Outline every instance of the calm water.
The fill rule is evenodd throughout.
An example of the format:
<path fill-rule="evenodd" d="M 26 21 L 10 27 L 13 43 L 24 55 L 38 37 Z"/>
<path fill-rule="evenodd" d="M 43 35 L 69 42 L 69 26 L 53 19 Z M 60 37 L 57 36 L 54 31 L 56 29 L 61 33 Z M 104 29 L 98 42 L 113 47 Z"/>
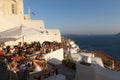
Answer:
<path fill-rule="evenodd" d="M 111 35 L 107 36 L 77 36 L 73 35 L 75 36 L 71 35 L 65 35 L 65 37 L 73 39 L 75 42 L 76 43 L 78 44 L 81 49 L 94 50 L 103 50 L 112 56 L 120 60 L 120 36 L 109 36 Z"/>

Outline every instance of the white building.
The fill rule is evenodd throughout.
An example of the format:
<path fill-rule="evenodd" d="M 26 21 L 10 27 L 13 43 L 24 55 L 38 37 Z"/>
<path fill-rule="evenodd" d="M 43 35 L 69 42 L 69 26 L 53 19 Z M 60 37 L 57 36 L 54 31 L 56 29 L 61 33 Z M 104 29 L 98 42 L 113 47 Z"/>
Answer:
<path fill-rule="evenodd" d="M 104 68 L 103 62 L 101 58 L 99 57 L 94 57 L 96 56 L 92 53 L 84 53 L 86 52 L 75 53 L 75 52 L 74 50 L 76 49 L 71 49 L 73 50 L 70 50 L 72 59 L 76 61 L 76 69 L 75 80 L 119 80 L 120 78 L 120 72 L 114 71 L 113 71 L 109 69 Z"/>
<path fill-rule="evenodd" d="M 94 57 L 96 56 L 92 53 L 86 53 L 83 52 L 79 53 L 75 53 L 71 54 L 71 58 L 72 56 L 73 60 L 78 61 L 84 61 L 84 62 L 98 65 L 104 68 L 103 62 L 101 58 L 99 57 Z"/>
<path fill-rule="evenodd" d="M 48 41 L 54 41 L 61 42 L 61 38 L 60 31 L 59 29 L 46 29 L 44 25 L 44 21 L 42 20 L 32 20 L 30 16 L 30 14 L 28 14 L 24 15 L 24 7 L 23 3 L 24 5 L 24 0 L 0 0 L 0 32 L 16 27 L 21 26 L 21 25 L 34 28 L 39 30 L 46 31 L 47 31 L 47 35 L 45 34 L 44 34 L 39 38 L 41 38 L 41 42 Z"/>

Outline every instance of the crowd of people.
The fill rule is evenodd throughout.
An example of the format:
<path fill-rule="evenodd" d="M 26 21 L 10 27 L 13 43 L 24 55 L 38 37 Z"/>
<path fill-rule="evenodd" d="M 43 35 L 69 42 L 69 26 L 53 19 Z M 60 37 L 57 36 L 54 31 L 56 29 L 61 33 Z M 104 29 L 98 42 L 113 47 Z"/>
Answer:
<path fill-rule="evenodd" d="M 44 41 L 41 45 L 40 42 L 33 42 L 29 44 L 25 42 L 23 43 L 19 42 L 18 45 L 10 46 L 2 47 L 6 45 L 2 44 L 1 46 L 0 55 L 0 57 L 4 58 L 6 65 L 7 63 L 7 68 L 13 72 L 16 73 L 19 78 L 19 80 L 26 80 L 25 76 L 27 73 L 27 71 L 32 72 L 36 72 L 47 69 L 47 62 L 44 58 L 44 55 L 51 52 L 56 50 L 62 48 L 62 44 L 57 42 L 51 42 L 45 41 L 45 43 Z"/>

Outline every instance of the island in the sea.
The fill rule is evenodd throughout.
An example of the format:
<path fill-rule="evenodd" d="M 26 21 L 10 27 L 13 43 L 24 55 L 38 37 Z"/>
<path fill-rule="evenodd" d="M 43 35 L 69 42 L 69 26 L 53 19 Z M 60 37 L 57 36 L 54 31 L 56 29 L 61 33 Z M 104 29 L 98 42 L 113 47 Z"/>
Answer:
<path fill-rule="evenodd" d="M 120 36 L 120 32 L 114 35 L 119 36 Z"/>

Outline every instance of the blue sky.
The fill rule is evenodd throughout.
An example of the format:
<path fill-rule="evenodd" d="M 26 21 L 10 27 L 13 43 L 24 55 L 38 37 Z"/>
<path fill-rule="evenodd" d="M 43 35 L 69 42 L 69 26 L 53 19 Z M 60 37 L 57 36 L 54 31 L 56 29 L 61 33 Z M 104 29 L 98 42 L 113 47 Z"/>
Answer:
<path fill-rule="evenodd" d="M 28 9 L 28 8 L 32 9 L 35 13 L 34 17 L 32 14 L 32 19 L 40 19 L 45 21 L 45 27 L 48 28 L 52 28 L 56 29 L 56 28 L 60 29 L 62 34 L 115 34 L 118 32 L 120 32 L 120 0 L 24 0 L 25 13 L 27 13 Z"/>

